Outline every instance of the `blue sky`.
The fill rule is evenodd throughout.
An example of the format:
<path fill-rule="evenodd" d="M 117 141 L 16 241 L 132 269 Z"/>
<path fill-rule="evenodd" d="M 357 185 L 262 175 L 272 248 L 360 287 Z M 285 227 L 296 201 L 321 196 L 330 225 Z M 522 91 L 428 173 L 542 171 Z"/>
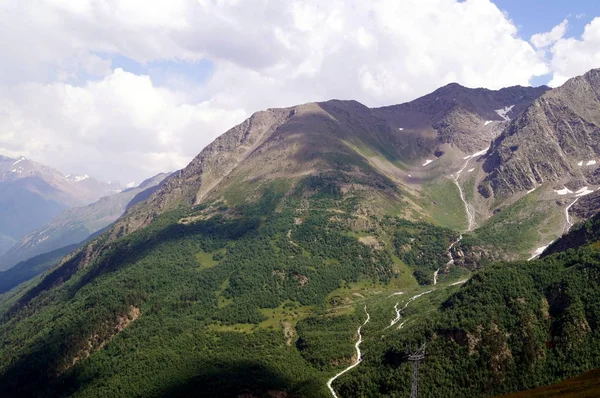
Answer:
<path fill-rule="evenodd" d="M 534 34 L 549 31 L 565 19 L 568 19 L 569 25 L 565 37 L 580 37 L 584 30 L 585 25 L 589 23 L 592 19 L 600 14 L 600 4 L 595 0 L 493 0 L 496 5 L 503 11 L 507 12 L 509 17 L 517 27 L 520 36 L 527 40 Z M 551 80 L 551 75 L 545 75 L 532 78 L 530 83 L 534 86 L 546 84 Z"/>
<path fill-rule="evenodd" d="M 145 74 L 151 76 L 153 83 L 160 85 L 178 85 L 172 80 L 182 80 L 188 83 L 197 85 L 205 83 L 214 70 L 214 63 L 207 59 L 203 59 L 196 61 L 166 60 L 157 60 L 145 63 L 141 63 L 120 54 L 105 54 L 103 55 L 111 59 L 112 68 L 121 68 L 129 72 L 139 75 Z"/>
<path fill-rule="evenodd" d="M 510 19 L 513 20 L 523 38 L 529 39 L 533 34 L 548 31 L 554 26 L 558 24 L 566 18 L 568 18 L 570 23 L 570 27 L 568 31 L 568 36 L 580 36 L 586 23 L 589 23 L 593 17 L 600 15 L 600 4 L 595 0 L 494 0 L 494 3 L 502 10 L 508 12 Z"/>

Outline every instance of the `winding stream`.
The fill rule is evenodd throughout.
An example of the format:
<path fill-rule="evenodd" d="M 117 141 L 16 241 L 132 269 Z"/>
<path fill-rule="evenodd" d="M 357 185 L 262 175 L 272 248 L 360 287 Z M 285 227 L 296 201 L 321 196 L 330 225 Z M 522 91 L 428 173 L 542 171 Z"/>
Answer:
<path fill-rule="evenodd" d="M 402 319 L 401 312 L 407 308 L 410 303 L 422 296 L 429 293 L 433 292 L 433 290 L 430 290 L 416 295 L 410 298 L 406 303 L 402 309 L 398 309 L 398 304 L 399 306 L 400 302 L 397 302 L 394 307 L 396 314 L 395 318 L 391 320 L 390 324 L 386 329 L 390 328 L 396 324 Z"/>
<path fill-rule="evenodd" d="M 461 174 L 467 166 L 471 158 L 468 158 L 463 166 L 458 172 L 453 175 L 453 179 L 455 184 L 458 188 L 460 197 L 464 205 L 468 220 L 468 226 L 467 231 L 472 230 L 474 219 L 474 215 L 472 214 L 462 188 L 459 183 L 458 180 Z"/>
<path fill-rule="evenodd" d="M 483 150 L 467 156 L 462 159 L 466 161 L 461 169 L 452 175 L 453 180 L 459 191 L 460 198 L 464 205 L 467 216 L 468 225 L 466 231 L 467 232 L 471 231 L 474 226 L 474 213 L 472 213 L 469 205 L 467 201 L 463 190 L 459 182 L 459 178 L 461 174 L 467 167 L 471 159 L 473 159 L 483 155 L 489 150 L 489 147 Z M 463 236 L 461 234 L 458 239 L 450 245 L 448 249 L 448 253 L 449 261 L 446 266 L 454 264 L 454 259 L 453 259 L 451 251 L 454 246 L 462 240 Z M 437 277 L 439 270 L 434 273 L 434 286 L 437 282 Z"/>
<path fill-rule="evenodd" d="M 355 363 L 340 372 L 333 377 L 327 382 L 327 386 L 332 394 L 334 398 L 339 398 L 332 386 L 332 383 L 338 378 L 344 374 L 357 366 L 362 362 L 362 358 L 360 348 L 360 344 L 363 342 L 361 332 L 362 327 L 366 325 L 370 321 L 370 316 L 365 305 L 364 309 L 367 316 L 366 320 L 362 325 L 358 327 L 357 332 L 359 338 L 355 345 L 356 353 L 356 359 Z"/>
<path fill-rule="evenodd" d="M 568 233 L 571 228 L 573 225 L 569 212 L 570 208 L 579 200 L 578 196 L 574 201 L 565 208 L 565 217 L 566 219 L 565 226 L 563 230 L 564 233 Z"/>
<path fill-rule="evenodd" d="M 454 246 L 460 242 L 463 238 L 462 234 L 461 234 L 456 241 L 455 241 L 451 244 L 447 250 L 449 259 L 448 263 L 445 265 L 448 266 L 453 265 L 455 260 L 454 259 L 451 251 Z"/>
<path fill-rule="evenodd" d="M 465 196 L 463 190 L 458 181 L 461 174 L 467 167 L 471 159 L 476 158 L 485 154 L 489 149 L 489 147 L 483 150 L 467 156 L 463 158 L 466 162 L 460 170 L 453 175 L 453 179 L 455 184 L 459 190 L 460 197 L 464 205 L 467 214 L 468 222 L 468 226 L 467 231 L 472 231 L 474 224 L 474 215 L 471 211 Z"/>

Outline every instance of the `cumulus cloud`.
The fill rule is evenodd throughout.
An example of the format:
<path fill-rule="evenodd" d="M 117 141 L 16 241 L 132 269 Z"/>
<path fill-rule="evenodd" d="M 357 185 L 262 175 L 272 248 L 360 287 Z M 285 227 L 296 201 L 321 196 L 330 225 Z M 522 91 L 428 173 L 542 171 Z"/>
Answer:
<path fill-rule="evenodd" d="M 549 32 L 535 34 L 531 37 L 530 41 L 535 47 L 540 49 L 545 48 L 563 38 L 567 30 L 568 24 L 568 20 L 566 19 L 557 25 Z"/>
<path fill-rule="evenodd" d="M 6 0 L 0 3 L 0 49 L 3 55 L 0 72 L 0 153 L 23 154 L 70 172 L 86 172 L 108 179 L 139 180 L 149 174 L 182 166 L 218 135 L 256 110 L 332 98 L 355 99 L 372 107 L 407 101 L 453 81 L 472 87 L 498 88 L 516 84 L 527 85 L 532 78 L 550 72 L 543 53 L 535 49 L 552 46 L 552 52 L 565 40 L 559 28 L 530 41 L 523 40 L 511 20 L 489 0 L 380 0 L 366 1 L 274 0 L 249 1 L 229 0 L 103 0 Z M 139 63 L 180 61 L 192 66 L 201 61 L 212 63 L 212 73 L 196 84 L 187 76 L 171 79 L 159 85 L 149 76 L 131 73 L 113 66 L 115 56 L 126 57 Z"/>
<path fill-rule="evenodd" d="M 195 104 L 188 104 L 186 95 L 153 85 L 149 76 L 139 76 L 117 69 L 102 80 L 89 82 L 81 87 L 63 83 L 44 84 L 36 83 L 23 84 L 13 88 L 0 102 L 0 152 L 10 155 L 25 154 L 41 162 L 53 165 L 69 172 L 83 170 L 90 174 L 108 177 L 112 179 L 139 179 L 164 171 L 172 171 L 182 167 L 205 145 L 227 128 L 242 121 L 246 115 L 245 110 L 215 106 L 212 99 Z"/>
<path fill-rule="evenodd" d="M 553 75 L 550 85 L 554 87 L 562 84 L 570 78 L 584 73 L 591 69 L 600 67 L 600 17 L 596 17 L 589 23 L 585 27 L 584 32 L 580 38 L 562 38 L 555 43 L 551 48 L 551 67 Z"/>

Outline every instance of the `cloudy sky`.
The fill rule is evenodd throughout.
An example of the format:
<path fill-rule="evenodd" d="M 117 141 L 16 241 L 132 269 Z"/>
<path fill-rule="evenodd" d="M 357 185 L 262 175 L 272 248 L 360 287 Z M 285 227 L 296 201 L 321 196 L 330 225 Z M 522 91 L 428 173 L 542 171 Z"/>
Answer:
<path fill-rule="evenodd" d="M 538 0 L 288 0 L 0 0 L 0 154 L 28 157 L 68 173 L 86 173 L 106 180 L 137 181 L 159 172 L 182 168 L 210 141 L 257 110 L 333 98 L 354 99 L 371 106 L 399 103 L 413 99 L 451 81 L 472 87 L 498 88 L 510 85 L 560 85 L 567 79 L 600 65 L 600 13 L 595 0 L 546 1 Z"/>

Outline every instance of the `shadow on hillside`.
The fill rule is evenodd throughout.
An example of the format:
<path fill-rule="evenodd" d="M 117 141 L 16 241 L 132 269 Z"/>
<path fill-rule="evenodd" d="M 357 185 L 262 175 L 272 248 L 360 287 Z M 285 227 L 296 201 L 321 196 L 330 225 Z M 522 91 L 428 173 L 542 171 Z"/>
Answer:
<path fill-rule="evenodd" d="M 233 363 L 222 363 L 214 364 L 215 368 L 210 371 L 197 376 L 184 383 L 168 388 L 161 392 L 161 396 L 168 397 L 241 397 L 245 398 L 258 397 L 283 398 L 298 398 L 306 396 L 320 387 L 317 380 L 308 380 L 302 383 L 294 385 L 294 383 L 275 369 L 254 361 L 241 361 Z"/>
<path fill-rule="evenodd" d="M 51 368 L 51 363 L 43 360 L 48 353 L 34 352 L 22 361 L 17 363 L 0 377 L 0 395 L 4 398 L 53 397 L 68 396 L 88 388 L 93 389 L 103 376 L 107 378 L 108 383 L 99 384 L 120 392 L 125 396 L 136 396 L 135 391 L 156 391 L 149 396 L 164 397 L 207 397 L 256 398 L 260 397 L 271 398 L 300 398 L 312 395 L 322 387 L 317 380 L 309 379 L 299 383 L 295 383 L 273 367 L 255 361 L 215 362 L 201 364 L 197 376 L 186 380 L 169 380 L 170 385 L 166 387 L 130 385 L 132 379 L 128 377 L 122 379 L 122 385 L 118 385 L 118 376 L 107 371 L 105 375 L 80 373 L 76 370 L 64 376 L 56 376 L 55 370 Z M 156 376 L 164 381 L 164 369 L 157 369 Z M 133 378 L 141 381 L 147 378 L 148 374 Z M 145 372 L 152 371 L 152 367 L 141 367 Z M 181 372 L 188 373 L 188 369 Z"/>
<path fill-rule="evenodd" d="M 145 256 L 149 250 L 160 244 L 175 241 L 184 237 L 194 235 L 203 235 L 214 240 L 236 240 L 257 230 L 261 220 L 257 217 L 244 217 L 236 219 L 212 219 L 188 225 L 180 224 L 175 222 L 156 232 L 144 230 L 138 235 L 132 235 L 120 241 L 113 243 L 110 248 L 101 253 L 98 260 L 74 285 L 69 287 L 69 292 L 71 296 L 75 295 L 80 289 L 101 275 L 116 271 L 126 264 L 136 262 Z M 86 255 L 85 249 L 70 260 L 44 277 L 39 284 L 30 289 L 5 315 L 9 317 L 42 293 L 69 280 L 81 267 Z"/>

